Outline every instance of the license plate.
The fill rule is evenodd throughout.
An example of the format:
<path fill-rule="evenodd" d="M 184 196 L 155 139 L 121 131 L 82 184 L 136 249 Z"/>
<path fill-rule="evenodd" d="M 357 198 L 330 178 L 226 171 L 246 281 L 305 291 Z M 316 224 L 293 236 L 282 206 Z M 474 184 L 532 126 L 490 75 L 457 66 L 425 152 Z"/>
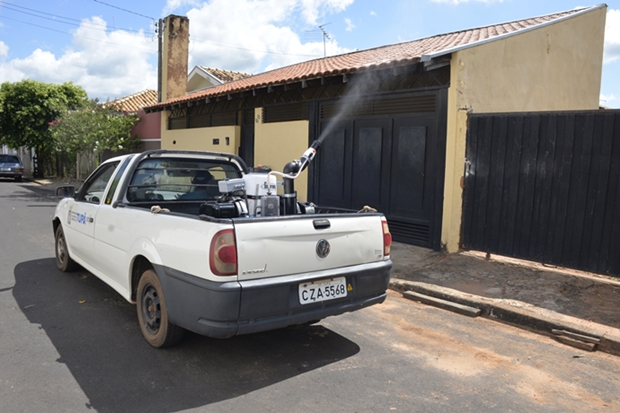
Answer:
<path fill-rule="evenodd" d="M 299 298 L 301 305 L 324 301 L 335 299 L 347 296 L 346 280 L 345 277 L 340 277 L 331 279 L 299 284 Z"/>

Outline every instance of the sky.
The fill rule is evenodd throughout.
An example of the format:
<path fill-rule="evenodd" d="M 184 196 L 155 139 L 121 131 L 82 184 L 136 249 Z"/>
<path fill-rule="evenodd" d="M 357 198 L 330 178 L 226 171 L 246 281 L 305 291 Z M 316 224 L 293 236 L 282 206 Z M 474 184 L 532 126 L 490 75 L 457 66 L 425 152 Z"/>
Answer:
<path fill-rule="evenodd" d="M 198 65 L 253 74 L 312 59 L 424 38 L 430 36 L 600 4 L 568 0 L 265 0 L 0 0 L 0 82 L 15 82 L 28 79 L 49 83 L 71 82 L 84 88 L 90 97 L 106 101 L 148 89 L 157 89 L 157 20 L 171 14 L 186 16 L 190 19 L 189 70 Z M 620 109 L 620 0 L 608 0 L 608 5 L 600 105 Z"/>

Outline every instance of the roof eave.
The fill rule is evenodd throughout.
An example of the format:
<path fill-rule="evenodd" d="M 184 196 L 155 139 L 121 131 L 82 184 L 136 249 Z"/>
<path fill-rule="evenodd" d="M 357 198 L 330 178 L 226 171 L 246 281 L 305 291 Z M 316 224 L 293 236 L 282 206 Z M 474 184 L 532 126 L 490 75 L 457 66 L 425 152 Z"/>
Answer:
<path fill-rule="evenodd" d="M 435 58 L 485 44 L 524 33 L 535 30 L 561 22 L 601 8 L 606 8 L 608 4 L 600 4 L 598 5 L 584 8 L 576 13 L 530 27 L 492 37 L 467 44 L 434 52 L 423 54 L 420 59 L 423 62 L 427 62 Z"/>
<path fill-rule="evenodd" d="M 318 73 L 311 75 L 293 78 L 280 82 L 272 82 L 252 85 L 231 91 L 226 91 L 210 94 L 206 94 L 192 98 L 190 94 L 174 102 L 161 102 L 144 109 L 148 113 L 169 110 L 179 107 L 187 106 L 191 102 L 201 101 L 206 99 L 207 103 L 212 100 L 216 100 L 222 98 L 226 98 L 230 100 L 231 96 L 249 93 L 256 94 L 263 90 L 271 91 L 276 88 L 285 87 L 295 84 L 299 84 L 303 88 L 307 87 L 308 82 L 319 80 L 323 83 L 328 78 L 334 78 L 341 77 L 344 84 L 348 81 L 348 77 L 353 74 L 369 71 L 420 63 L 420 59 L 417 57 L 394 61 L 377 63 L 361 67 L 342 69 L 337 70 L 327 73 Z M 438 67 L 445 65 L 444 59 L 438 59 Z M 198 93 L 212 88 L 213 87 L 191 92 Z M 430 65 L 424 65 L 428 69 Z"/>

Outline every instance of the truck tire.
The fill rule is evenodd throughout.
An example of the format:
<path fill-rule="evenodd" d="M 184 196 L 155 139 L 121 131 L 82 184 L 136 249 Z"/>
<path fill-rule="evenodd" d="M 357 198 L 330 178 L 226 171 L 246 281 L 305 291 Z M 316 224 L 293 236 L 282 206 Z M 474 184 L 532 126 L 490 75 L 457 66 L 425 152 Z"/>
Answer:
<path fill-rule="evenodd" d="M 66 241 L 63 230 L 61 225 L 58 225 L 55 235 L 55 254 L 57 267 L 63 272 L 67 272 L 74 271 L 78 266 L 70 257 Z"/>
<path fill-rule="evenodd" d="M 169 322 L 168 317 L 166 304 L 160 282 L 155 272 L 151 269 L 144 271 L 139 281 L 136 295 L 137 299 L 137 312 L 140 328 L 144 337 L 149 344 L 156 348 L 171 346 L 179 342 L 183 337 L 184 333 L 183 329 Z"/>

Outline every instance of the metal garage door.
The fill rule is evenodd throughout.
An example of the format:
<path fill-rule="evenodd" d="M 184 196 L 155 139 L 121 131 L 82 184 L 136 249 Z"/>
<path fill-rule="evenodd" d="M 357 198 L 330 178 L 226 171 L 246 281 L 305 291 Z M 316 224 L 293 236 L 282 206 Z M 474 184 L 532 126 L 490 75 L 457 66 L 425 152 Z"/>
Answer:
<path fill-rule="evenodd" d="M 445 116 L 442 107 L 445 90 L 370 100 L 346 115 L 346 119 L 338 119 L 338 103 L 321 103 L 319 132 L 323 132 L 324 137 L 314 173 L 314 199 L 321 205 L 351 209 L 360 209 L 366 205 L 373 207 L 386 215 L 395 240 L 436 249 L 440 249 L 440 237 L 445 156 Z"/>

